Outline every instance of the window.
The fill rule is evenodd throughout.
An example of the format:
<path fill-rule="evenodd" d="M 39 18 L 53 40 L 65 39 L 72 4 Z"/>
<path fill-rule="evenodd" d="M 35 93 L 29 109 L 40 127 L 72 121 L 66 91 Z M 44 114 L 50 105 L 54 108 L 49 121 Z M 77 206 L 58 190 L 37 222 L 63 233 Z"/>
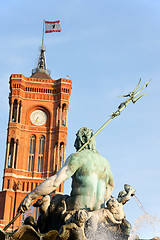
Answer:
<path fill-rule="evenodd" d="M 18 102 L 15 98 L 13 105 L 12 119 L 12 122 L 16 122 L 17 120 L 17 110 L 18 106 Z"/>
<path fill-rule="evenodd" d="M 27 191 L 29 191 L 29 182 L 27 182 Z"/>
<path fill-rule="evenodd" d="M 22 191 L 25 191 L 25 182 L 23 182 Z"/>
<path fill-rule="evenodd" d="M 18 123 L 20 123 L 21 116 L 21 112 L 22 104 L 20 100 L 19 104 L 19 108 L 18 119 Z"/>
<path fill-rule="evenodd" d="M 13 155 L 14 143 L 14 139 L 12 138 L 10 142 L 9 154 L 8 161 L 8 168 L 12 168 L 12 167 L 13 163 L 12 165 L 13 159 Z"/>
<path fill-rule="evenodd" d="M 60 164 L 59 168 L 61 168 L 64 164 L 64 157 L 65 151 L 64 144 L 65 143 L 61 142 L 60 147 Z"/>
<path fill-rule="evenodd" d="M 30 141 L 29 152 L 28 167 L 28 171 L 33 171 L 34 162 L 35 148 L 35 142 L 36 138 L 34 135 L 30 137 Z"/>
<path fill-rule="evenodd" d="M 45 140 L 44 136 L 42 136 L 39 138 L 39 142 L 38 155 L 38 161 L 37 172 L 42 172 L 43 166 L 44 151 L 44 146 Z"/>
<path fill-rule="evenodd" d="M 7 189 L 9 189 L 10 183 L 10 179 L 7 179 Z"/>
<path fill-rule="evenodd" d="M 66 126 L 67 122 L 66 123 L 67 117 L 67 108 L 66 104 L 63 104 L 62 109 L 62 125 L 65 126 Z"/>

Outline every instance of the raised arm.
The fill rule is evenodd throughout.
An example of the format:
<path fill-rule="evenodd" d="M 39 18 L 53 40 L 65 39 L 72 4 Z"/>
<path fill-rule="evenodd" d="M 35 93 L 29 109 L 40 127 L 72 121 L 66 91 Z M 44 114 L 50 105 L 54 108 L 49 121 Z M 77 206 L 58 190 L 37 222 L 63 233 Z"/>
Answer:
<path fill-rule="evenodd" d="M 72 157 L 72 155 L 70 155 L 67 159 L 63 167 L 54 175 L 47 179 L 39 185 L 31 192 L 27 195 L 21 203 L 18 209 L 18 211 L 22 211 L 22 212 L 26 211 L 34 200 L 39 197 L 42 196 L 49 194 L 57 189 L 60 184 L 67 179 L 72 176 L 77 169 L 74 168 L 74 169 L 70 167 L 70 160 Z"/>

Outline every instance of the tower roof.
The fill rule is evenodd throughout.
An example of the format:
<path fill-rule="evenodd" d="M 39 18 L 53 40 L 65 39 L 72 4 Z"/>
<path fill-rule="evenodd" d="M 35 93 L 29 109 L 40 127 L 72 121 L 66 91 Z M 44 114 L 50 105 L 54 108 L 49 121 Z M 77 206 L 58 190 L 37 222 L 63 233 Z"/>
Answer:
<path fill-rule="evenodd" d="M 36 73 L 33 72 L 34 70 L 33 68 L 32 73 L 31 78 L 46 79 L 52 79 L 50 75 L 51 74 L 49 74 L 45 72 L 34 72 Z"/>

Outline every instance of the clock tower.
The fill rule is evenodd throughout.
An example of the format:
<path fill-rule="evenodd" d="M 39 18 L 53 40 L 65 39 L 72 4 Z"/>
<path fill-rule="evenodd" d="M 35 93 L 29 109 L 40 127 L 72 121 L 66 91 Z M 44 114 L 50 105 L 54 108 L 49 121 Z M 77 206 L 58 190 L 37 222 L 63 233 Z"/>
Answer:
<path fill-rule="evenodd" d="M 26 77 L 21 74 L 12 74 L 10 78 L 10 83 L 9 104 L 10 108 L 9 117 L 6 148 L 6 154 L 4 170 L 2 191 L 0 193 L 0 227 L 2 228 L 12 220 L 16 214 L 17 209 L 20 203 L 26 195 L 47 178 L 55 174 L 63 165 L 65 161 L 67 134 L 68 111 L 69 105 L 69 98 L 71 93 L 72 85 L 71 79 L 61 78 L 57 80 L 53 80 L 50 75 L 50 72 L 46 69 L 45 56 L 45 50 L 42 44 L 40 55 L 36 69 L 32 70 L 32 74 L 31 77 Z M 22 216 L 21 215 L 8 230 L 12 231 L 18 228 L 21 224 L 22 220 Z M 64 187 L 62 183 L 55 193 L 63 193 Z"/>

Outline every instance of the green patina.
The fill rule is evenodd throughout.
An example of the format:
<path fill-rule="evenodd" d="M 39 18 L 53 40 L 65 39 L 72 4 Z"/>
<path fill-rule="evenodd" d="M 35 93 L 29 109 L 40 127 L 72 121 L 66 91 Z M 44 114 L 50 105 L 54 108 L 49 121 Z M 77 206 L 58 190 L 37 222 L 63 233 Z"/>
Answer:
<path fill-rule="evenodd" d="M 80 208 L 86 207 L 87 208 L 92 208 L 96 209 L 100 208 L 101 204 L 103 204 L 105 200 L 106 195 L 108 199 L 110 196 L 113 189 L 113 179 L 112 174 L 110 168 L 109 162 L 97 152 L 96 147 L 95 139 L 90 142 L 86 146 L 83 150 L 70 155 L 68 159 L 68 165 L 70 169 L 70 172 L 75 173 L 72 176 L 72 186 L 71 197 L 75 197 L 80 199 L 81 204 Z M 92 136 L 92 130 L 85 128 L 81 128 L 77 134 L 77 137 L 75 142 L 75 146 L 77 150 Z M 110 179 L 112 180 L 110 183 Z"/>

